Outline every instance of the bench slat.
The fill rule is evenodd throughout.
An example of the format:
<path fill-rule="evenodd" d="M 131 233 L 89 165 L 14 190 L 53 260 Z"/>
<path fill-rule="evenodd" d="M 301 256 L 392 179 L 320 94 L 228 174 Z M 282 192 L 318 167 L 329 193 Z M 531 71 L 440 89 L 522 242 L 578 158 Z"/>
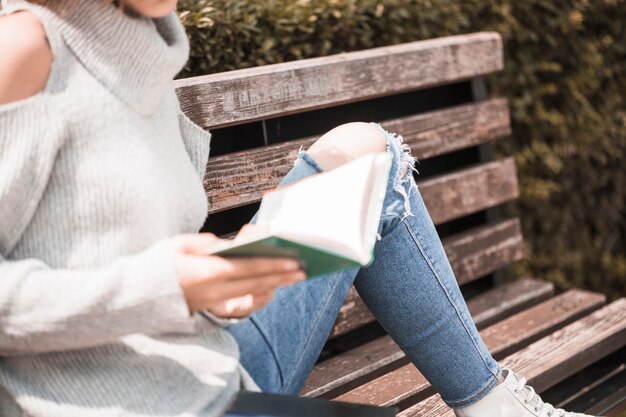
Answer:
<path fill-rule="evenodd" d="M 622 298 L 599 310 L 549 335 L 501 361 L 501 365 L 512 369 L 520 376 L 526 377 L 531 385 L 540 393 L 544 390 L 579 371 L 594 362 L 626 345 L 626 299 Z M 399 413 L 397 417 L 454 417 L 454 413 L 444 404 L 439 395 L 435 395 Z"/>
<path fill-rule="evenodd" d="M 510 126 L 508 106 L 506 99 L 494 99 L 488 101 L 454 107 L 442 110 L 387 121 L 381 124 L 390 132 L 401 132 L 405 141 L 411 148 L 414 155 L 421 159 L 484 143 L 510 134 Z M 301 146 L 308 148 L 318 137 L 311 137 L 229 154 L 209 159 L 205 176 L 204 183 L 210 205 L 210 212 L 215 212 L 249 203 L 260 199 L 262 192 L 275 187 L 291 168 Z"/>
<path fill-rule="evenodd" d="M 290 114 L 441 85 L 487 75 L 503 69 L 502 37 L 494 32 L 483 32 L 408 43 L 328 56 L 183 79 L 174 82 L 182 110 L 196 123 L 206 129 L 222 127 Z"/>
<path fill-rule="evenodd" d="M 492 99 L 481 102 L 452 107 L 447 109 L 401 118 L 390 120 L 381 124 L 385 129 L 402 135 L 405 143 L 409 145 L 414 155 L 420 159 L 429 158 L 494 140 L 511 134 L 509 109 L 507 99 Z"/>
<path fill-rule="evenodd" d="M 477 227 L 442 240 L 443 244 L 459 284 L 467 283 L 497 270 L 507 265 L 523 258 L 523 240 L 519 219 L 510 219 L 493 224 Z M 332 338 L 346 333 L 375 320 L 354 289 L 352 288 L 341 309 L 330 336 Z"/>
<path fill-rule="evenodd" d="M 474 228 L 443 239 L 444 248 L 459 284 L 462 285 L 493 272 L 523 258 L 524 252 L 524 245 L 520 222 L 519 218 L 514 218 L 487 225 Z"/>
<path fill-rule="evenodd" d="M 438 224 L 480 211 L 517 198 L 519 192 L 515 166 L 513 158 L 509 157 L 501 160 L 480 164 L 464 169 L 422 181 L 418 181 L 422 196 L 435 224 Z M 257 191 L 248 194 L 231 195 L 225 190 L 219 195 L 209 196 L 209 213 L 258 201 L 261 194 Z M 205 184 L 205 189 L 211 190 L 211 185 Z"/>
<path fill-rule="evenodd" d="M 519 312 L 548 299 L 554 295 L 554 284 L 550 282 L 537 280 L 528 278 L 522 278 L 493 288 L 479 294 L 471 298 L 467 302 L 468 308 L 471 314 L 476 327 L 480 330 Z"/>
<path fill-rule="evenodd" d="M 570 290 L 562 294 L 489 327 L 480 332 L 484 341 L 494 358 L 499 359 L 535 341 L 557 329 L 577 319 L 602 306 L 605 301 L 605 297 L 599 294 L 578 290 Z M 387 406 L 396 405 L 410 398 L 416 402 L 434 394 L 434 390 L 420 372 L 411 364 L 407 364 L 381 377 L 336 398 L 340 401 Z"/>
<path fill-rule="evenodd" d="M 372 379 L 407 362 L 406 358 L 400 349 L 389 337 L 385 336 L 317 364 L 301 391 L 303 396 L 332 398 L 359 384 L 364 380 Z M 490 321 L 492 316 L 503 317 L 518 312 L 521 306 L 527 306 L 543 301 L 554 293 L 554 287 L 551 283 L 529 279 L 522 279 L 482 293 L 468 301 L 468 307 L 478 328 L 483 328 L 485 323 Z M 509 301 L 498 308 L 493 307 L 504 295 Z"/>
<path fill-rule="evenodd" d="M 418 183 L 423 198 L 434 223 L 439 224 L 471 214 L 517 198 L 519 194 L 514 158 L 510 157 L 497 161 L 480 164 L 471 168 L 463 169 Z"/>

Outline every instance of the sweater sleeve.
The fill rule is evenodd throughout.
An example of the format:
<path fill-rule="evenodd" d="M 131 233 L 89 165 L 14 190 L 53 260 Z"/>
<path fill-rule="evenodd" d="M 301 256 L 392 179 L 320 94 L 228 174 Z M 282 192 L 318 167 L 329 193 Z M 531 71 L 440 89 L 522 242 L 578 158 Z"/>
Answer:
<path fill-rule="evenodd" d="M 206 165 L 209 157 L 211 134 L 203 129 L 192 121 L 179 109 L 178 117 L 181 133 L 186 149 L 201 179 L 203 179 L 206 169 Z"/>
<path fill-rule="evenodd" d="M 173 266 L 172 253 L 169 241 L 161 241 L 135 255 L 120 258 L 103 268 L 79 270 L 51 268 L 39 259 L 10 260 L 10 254 L 29 224 L 46 188 L 58 152 L 67 136 L 61 117 L 50 116 L 52 106 L 43 99 L 32 98 L 17 105 L 0 106 L 0 355 L 14 355 L 84 348 L 109 343 L 131 333 L 193 332 L 195 320 L 189 313 Z"/>

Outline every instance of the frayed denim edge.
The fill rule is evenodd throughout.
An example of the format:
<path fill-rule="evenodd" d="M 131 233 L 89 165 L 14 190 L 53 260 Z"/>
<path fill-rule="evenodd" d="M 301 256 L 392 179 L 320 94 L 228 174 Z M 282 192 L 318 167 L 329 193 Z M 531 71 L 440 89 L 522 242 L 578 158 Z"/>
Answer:
<path fill-rule="evenodd" d="M 293 165 L 294 167 L 298 165 L 301 161 L 303 161 L 309 165 L 316 171 L 319 173 L 323 173 L 323 170 L 319 164 L 304 150 L 303 146 L 301 146 L 298 152 L 297 158 L 294 161 Z"/>
<path fill-rule="evenodd" d="M 398 172 L 392 174 L 395 175 L 393 189 L 403 197 L 404 205 L 404 212 L 401 217 L 402 220 L 413 215 L 410 204 L 410 195 L 413 185 L 417 186 L 414 181 L 413 176 L 413 172 L 419 173 L 415 166 L 418 161 L 416 157 L 412 156 L 409 145 L 404 143 L 403 137 L 395 133 L 387 132 L 379 123 L 373 122 L 369 123 L 380 129 L 387 139 L 387 152 L 391 153 L 397 163 Z"/>
<path fill-rule="evenodd" d="M 413 215 L 410 204 L 410 195 L 413 185 L 417 186 L 414 181 L 413 176 L 413 172 L 419 173 L 415 166 L 418 162 L 417 158 L 413 157 L 409 145 L 403 142 L 403 137 L 395 133 L 388 132 L 379 123 L 373 122 L 369 124 L 376 126 L 385 136 L 387 140 L 386 151 L 392 154 L 397 167 L 397 172 L 392 172 L 393 189 L 403 197 L 404 207 L 404 211 L 400 217 L 401 220 Z M 313 168 L 316 172 L 320 173 L 324 171 L 318 163 L 301 146 L 298 152 L 297 157 L 294 161 L 294 167 L 303 161 Z"/>

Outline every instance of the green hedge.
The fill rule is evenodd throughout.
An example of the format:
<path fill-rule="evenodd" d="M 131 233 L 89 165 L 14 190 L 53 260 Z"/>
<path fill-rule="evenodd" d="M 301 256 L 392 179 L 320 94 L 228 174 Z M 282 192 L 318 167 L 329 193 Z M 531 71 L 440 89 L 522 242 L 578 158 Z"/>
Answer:
<path fill-rule="evenodd" d="M 499 153 L 515 155 L 521 183 L 521 200 L 518 206 L 528 247 L 526 259 L 512 270 L 513 276 L 529 275 L 551 280 L 563 288 L 574 286 L 603 291 L 612 298 L 626 294 L 626 95 L 626 0 L 456 0 L 207 0 L 203 1 L 181 0 L 179 13 L 192 42 L 191 59 L 181 76 L 190 76 L 455 34 L 486 30 L 496 30 L 505 38 L 506 72 L 489 80 L 492 94 L 509 96 L 515 135 L 499 144 Z"/>

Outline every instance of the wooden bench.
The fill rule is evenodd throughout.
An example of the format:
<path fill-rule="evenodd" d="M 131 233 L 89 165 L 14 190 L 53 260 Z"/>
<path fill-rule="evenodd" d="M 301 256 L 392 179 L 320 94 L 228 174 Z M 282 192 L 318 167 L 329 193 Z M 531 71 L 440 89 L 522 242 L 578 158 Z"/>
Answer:
<path fill-rule="evenodd" d="M 226 235 L 235 231 L 253 215 L 263 191 L 272 188 L 288 172 L 301 146 L 305 147 L 334 125 L 354 120 L 381 121 L 384 127 L 402 135 L 420 161 L 417 179 L 422 194 L 440 234 L 475 321 L 490 350 L 499 361 L 527 378 L 539 392 L 545 391 L 566 405 L 582 399 L 592 386 L 605 388 L 603 400 L 594 403 L 596 413 L 615 412 L 626 404 L 624 358 L 626 339 L 626 298 L 605 305 L 605 296 L 575 289 L 556 295 L 552 284 L 531 278 L 504 283 L 498 271 L 523 257 L 524 243 L 518 218 L 503 218 L 499 207 L 516 199 L 519 193 L 514 158 L 493 159 L 493 141 L 510 134 L 508 103 L 502 98 L 488 99 L 483 77 L 503 70 L 503 42 L 497 33 L 475 33 L 179 80 L 175 86 L 184 112 L 200 126 L 213 132 L 212 151 L 204 182 L 210 206 L 206 230 Z M 420 373 L 409 362 L 394 342 L 377 327 L 371 314 L 353 289 L 345 302 L 322 358 L 303 389 L 301 395 L 397 407 L 401 416 L 453 416 Z M 581 383 L 573 382 L 582 369 L 593 377 Z M 605 381 L 617 379 L 617 389 L 607 393 Z M 597 361 L 605 361 L 604 371 L 589 371 Z M 553 396 L 570 386 L 564 398 Z"/>

